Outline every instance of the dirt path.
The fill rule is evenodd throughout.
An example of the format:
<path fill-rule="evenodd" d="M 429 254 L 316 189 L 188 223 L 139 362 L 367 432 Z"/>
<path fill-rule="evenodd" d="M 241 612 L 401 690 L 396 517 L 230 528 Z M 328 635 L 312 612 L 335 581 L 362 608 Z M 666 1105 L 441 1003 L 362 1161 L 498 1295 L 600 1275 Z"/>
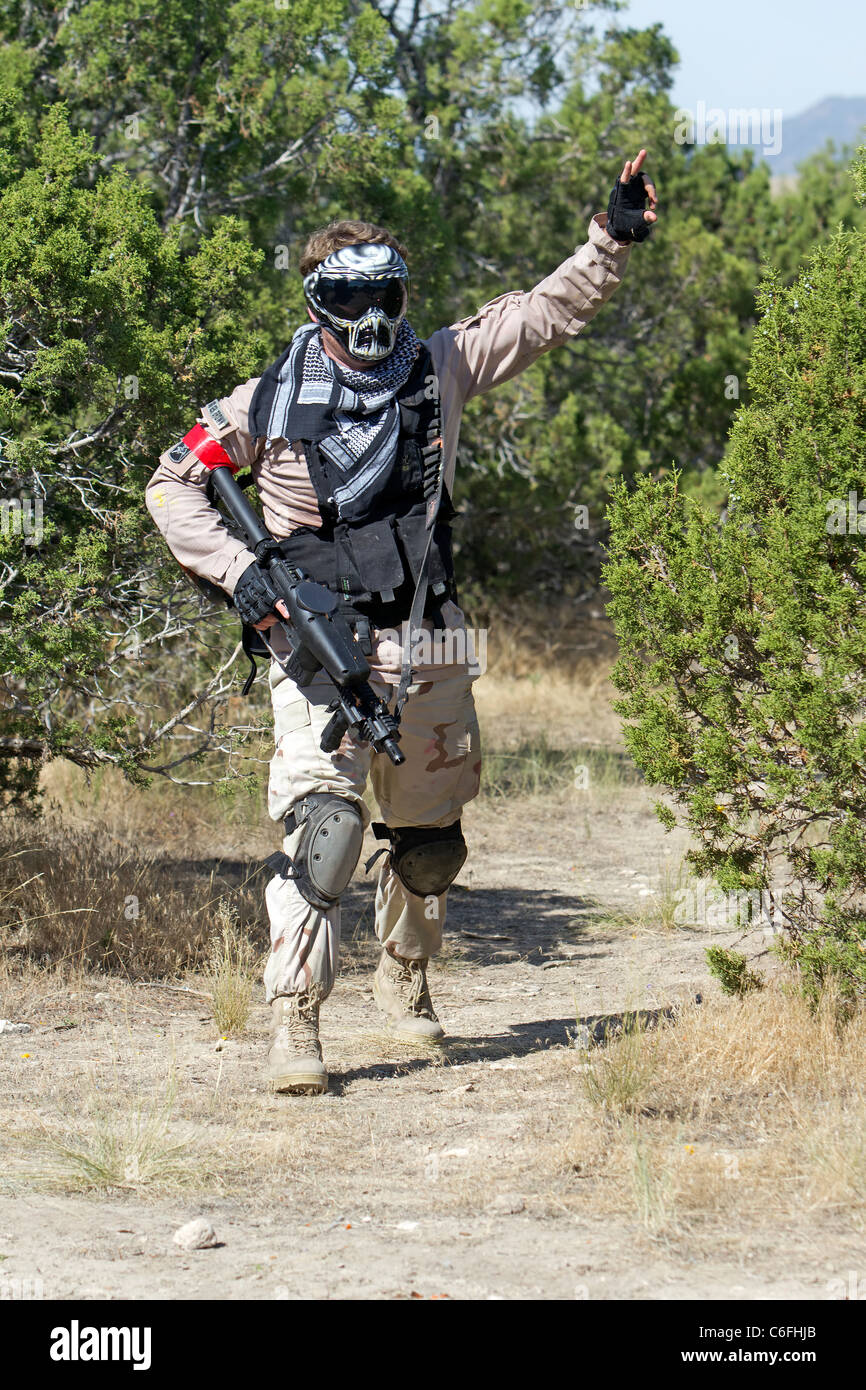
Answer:
<path fill-rule="evenodd" d="M 454 893 L 446 948 L 431 974 L 434 1000 L 451 1038 L 443 1052 L 412 1052 L 380 1036 L 369 984 L 377 953 L 369 939 L 368 890 L 356 884 L 345 903 L 345 968 L 323 1015 L 323 1043 L 332 1078 L 328 1095 L 316 1099 L 269 1096 L 261 1079 L 267 1012 L 258 1004 L 246 1035 L 218 1047 L 203 998 L 118 982 L 84 980 L 72 997 L 45 996 L 33 1004 L 31 1035 L 0 1039 L 4 1099 L 0 1119 L 18 1147 L 0 1187 L 0 1284 L 40 1279 L 45 1298 L 556 1298 L 828 1298 L 836 1280 L 865 1267 L 862 1239 L 843 1222 L 805 1213 L 795 1226 L 743 1221 L 705 1238 L 699 1229 L 652 1236 L 633 1211 L 599 1213 L 583 1194 L 568 1140 L 580 1100 L 582 1055 L 571 1043 L 575 1023 L 632 1007 L 655 1008 L 711 990 L 702 948 L 725 935 L 706 929 L 666 931 L 639 923 L 667 862 L 676 861 L 683 843 L 662 835 L 643 792 L 630 791 L 585 815 L 527 824 L 482 810 L 468 820 L 474 855 L 462 889 Z M 51 1128 L 60 1113 L 74 1131 L 76 1112 L 93 1104 L 133 1110 L 164 1087 L 168 1069 L 174 1077 L 172 1132 L 188 1139 L 187 1181 L 154 1198 L 134 1188 L 80 1195 L 33 1183 L 43 1161 L 33 1147 L 35 1115 Z M 199 1213 L 214 1223 L 221 1247 L 187 1254 L 171 1243 L 174 1229 Z"/>

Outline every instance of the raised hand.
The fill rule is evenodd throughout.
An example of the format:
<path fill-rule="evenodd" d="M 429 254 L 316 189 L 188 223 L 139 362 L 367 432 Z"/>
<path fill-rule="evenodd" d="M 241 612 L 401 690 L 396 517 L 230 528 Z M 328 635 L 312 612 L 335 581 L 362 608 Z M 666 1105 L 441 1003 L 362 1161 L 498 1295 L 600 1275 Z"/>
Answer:
<path fill-rule="evenodd" d="M 652 226 L 658 219 L 656 211 L 658 200 L 655 186 L 642 171 L 647 152 L 642 148 L 634 160 L 626 160 L 618 180 L 612 191 L 607 214 L 607 230 L 614 239 L 626 243 L 645 241 L 650 234 Z M 649 197 L 650 207 L 645 209 Z"/>

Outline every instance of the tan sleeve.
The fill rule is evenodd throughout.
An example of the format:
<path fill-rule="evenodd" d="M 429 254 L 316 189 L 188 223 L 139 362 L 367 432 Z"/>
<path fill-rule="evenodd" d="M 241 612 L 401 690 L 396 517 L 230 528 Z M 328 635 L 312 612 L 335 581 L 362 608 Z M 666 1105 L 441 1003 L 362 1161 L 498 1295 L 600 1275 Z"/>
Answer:
<path fill-rule="evenodd" d="M 620 284 L 631 248 L 614 241 L 606 231 L 606 213 L 597 214 L 589 224 L 588 241 L 531 291 L 506 293 L 486 304 L 474 315 L 431 335 L 431 351 L 440 335 L 446 340 L 437 354 L 447 361 L 458 395 L 465 401 L 511 379 L 533 363 L 541 354 L 577 335 L 610 297 Z"/>
<path fill-rule="evenodd" d="M 187 569 L 232 593 L 238 578 L 254 559 L 252 552 L 240 541 L 230 535 L 206 494 L 208 471 L 181 442 L 163 453 L 146 489 L 146 506 L 175 558 Z M 216 400 L 204 406 L 197 420 L 240 468 L 253 467 L 263 449 L 265 440 L 259 439 L 254 446 L 248 432 L 248 411 L 258 379 L 253 379 L 237 387 L 229 397 Z"/>

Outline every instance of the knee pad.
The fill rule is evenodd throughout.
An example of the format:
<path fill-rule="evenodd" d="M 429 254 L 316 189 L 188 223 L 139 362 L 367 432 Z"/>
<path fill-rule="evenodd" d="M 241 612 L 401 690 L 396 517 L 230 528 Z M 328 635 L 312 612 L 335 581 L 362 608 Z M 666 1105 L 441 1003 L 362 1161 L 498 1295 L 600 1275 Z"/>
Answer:
<path fill-rule="evenodd" d="M 456 877 L 467 856 L 467 848 L 459 820 L 446 827 L 403 827 L 391 828 L 376 822 L 373 827 L 376 838 L 391 840 L 390 863 L 401 883 L 413 895 L 424 897 L 443 894 Z"/>
<path fill-rule="evenodd" d="M 284 822 L 287 836 L 302 826 L 302 833 L 292 858 L 282 856 L 289 874 L 306 900 L 324 912 L 336 903 L 350 881 L 360 856 L 364 831 L 362 815 L 356 803 L 333 793 L 313 793 L 296 803 L 287 815 Z"/>

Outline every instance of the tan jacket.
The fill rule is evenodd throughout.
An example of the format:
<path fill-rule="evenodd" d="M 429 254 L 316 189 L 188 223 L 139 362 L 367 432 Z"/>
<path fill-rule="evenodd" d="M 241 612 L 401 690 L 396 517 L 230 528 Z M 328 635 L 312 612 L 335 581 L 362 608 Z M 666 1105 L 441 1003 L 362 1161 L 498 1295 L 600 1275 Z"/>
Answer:
<path fill-rule="evenodd" d="M 519 374 L 546 351 L 576 336 L 614 292 L 622 277 L 631 247 L 616 243 L 605 231 L 606 214 L 597 214 L 589 224 L 589 240 L 535 288 L 527 292 L 507 292 L 488 303 L 474 315 L 433 333 L 427 342 L 438 377 L 443 421 L 445 482 L 452 491 L 462 410 L 466 402 Z M 207 469 L 191 455 L 176 465 L 164 452 L 146 490 L 147 507 L 178 562 L 232 594 L 237 580 L 254 558 L 242 542 L 231 537 L 206 497 Z M 250 467 L 262 503 L 265 526 L 280 539 L 299 526 L 322 524 L 315 494 L 303 456 L 291 441 L 258 439 L 254 444 L 248 432 L 248 410 L 259 378 L 253 378 L 202 410 L 197 420 L 241 468 Z M 375 650 L 371 665 L 390 680 L 400 673 L 400 645 L 386 640 L 380 651 Z M 462 616 L 454 604 L 443 606 L 448 625 L 461 626 Z"/>

